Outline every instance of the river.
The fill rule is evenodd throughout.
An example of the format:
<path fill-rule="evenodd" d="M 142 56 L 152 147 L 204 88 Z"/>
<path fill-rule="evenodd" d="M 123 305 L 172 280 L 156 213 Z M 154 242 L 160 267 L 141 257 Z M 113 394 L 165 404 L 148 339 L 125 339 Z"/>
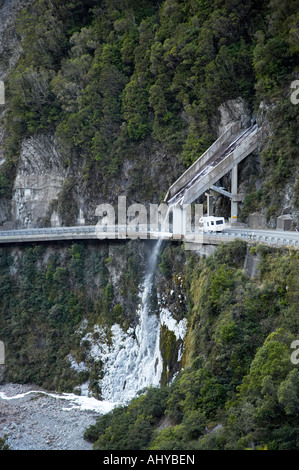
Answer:
<path fill-rule="evenodd" d="M 97 418 L 102 414 L 109 412 L 116 404 L 97 400 L 95 398 L 70 394 L 61 394 L 49 392 L 30 385 L 5 384 L 0 386 L 0 437 L 7 435 L 7 443 L 11 450 L 92 450 L 92 445 L 83 439 L 84 432 L 90 425 L 95 423 Z"/>

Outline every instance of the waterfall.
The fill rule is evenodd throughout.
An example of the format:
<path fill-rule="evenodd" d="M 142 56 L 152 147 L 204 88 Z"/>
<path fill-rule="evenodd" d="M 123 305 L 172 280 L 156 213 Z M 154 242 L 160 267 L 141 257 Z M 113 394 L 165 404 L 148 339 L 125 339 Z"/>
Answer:
<path fill-rule="evenodd" d="M 89 341 L 91 346 L 89 354 L 94 359 L 102 362 L 103 377 L 99 382 L 101 390 L 102 399 L 109 402 L 118 403 L 126 403 L 137 395 L 137 392 L 150 386 L 160 386 L 163 367 L 163 361 L 160 349 L 160 332 L 161 324 L 165 324 L 169 330 L 174 332 L 177 339 L 183 339 L 186 329 L 186 320 L 182 320 L 178 323 L 167 309 L 162 309 L 160 316 L 150 312 L 150 297 L 154 281 L 154 276 L 163 239 L 160 236 L 154 246 L 149 258 L 145 278 L 140 290 L 140 303 L 137 311 L 138 323 L 135 329 L 130 327 L 126 332 L 116 323 L 111 328 L 111 342 L 107 344 L 107 331 L 95 325 L 94 330 L 97 334 L 97 340 L 91 332 L 83 337 L 82 341 Z M 70 358 L 72 365 L 77 371 L 84 370 L 85 364 L 76 364 L 73 358 Z M 81 393 L 88 393 L 88 382 L 81 387 Z M 165 220 L 169 215 L 169 208 Z"/>
<path fill-rule="evenodd" d="M 126 334 L 116 323 L 112 328 L 112 348 L 108 348 L 101 358 L 104 364 L 104 376 L 101 383 L 102 396 L 104 400 L 121 403 L 126 402 L 135 396 L 139 390 L 143 389 L 150 386 L 159 386 L 163 367 L 162 357 L 160 351 L 160 321 L 156 314 L 150 314 L 149 309 L 149 300 L 153 284 L 154 274 L 162 242 L 162 238 L 159 238 L 150 256 L 148 264 L 148 270 L 141 290 L 140 303 L 137 313 L 139 322 L 134 331 L 131 327 Z"/>

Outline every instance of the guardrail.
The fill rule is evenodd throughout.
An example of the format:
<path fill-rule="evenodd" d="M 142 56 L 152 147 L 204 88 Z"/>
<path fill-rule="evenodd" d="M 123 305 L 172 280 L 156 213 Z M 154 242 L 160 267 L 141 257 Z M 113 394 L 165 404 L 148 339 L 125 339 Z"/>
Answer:
<path fill-rule="evenodd" d="M 229 240 L 238 238 L 261 243 L 279 245 L 286 245 L 299 246 L 299 235 L 295 231 L 293 236 L 293 234 L 289 232 L 285 236 L 279 235 L 270 235 L 253 232 L 245 231 L 241 232 L 237 232 L 231 231 L 233 232 L 221 232 L 217 234 L 213 234 L 213 236 L 220 240 L 224 242 Z"/>
<path fill-rule="evenodd" d="M 185 235 L 168 232 L 162 232 L 156 229 L 152 230 L 149 227 L 143 226 L 136 230 L 136 227 L 128 226 L 109 226 L 104 229 L 97 226 L 79 226 L 77 227 L 68 227 L 46 228 L 26 229 L 18 230 L 0 231 L 0 244 L 47 241 L 94 239 L 102 240 L 113 239 L 149 239 L 156 240 L 160 238 L 167 240 L 192 242 L 192 234 L 194 237 L 194 243 L 213 244 L 228 243 L 236 239 L 240 239 L 272 245 L 282 245 L 299 247 L 299 232 L 274 233 L 273 231 L 232 230 L 230 229 L 223 232 L 215 233 L 200 232 L 196 233 L 189 233 Z"/>

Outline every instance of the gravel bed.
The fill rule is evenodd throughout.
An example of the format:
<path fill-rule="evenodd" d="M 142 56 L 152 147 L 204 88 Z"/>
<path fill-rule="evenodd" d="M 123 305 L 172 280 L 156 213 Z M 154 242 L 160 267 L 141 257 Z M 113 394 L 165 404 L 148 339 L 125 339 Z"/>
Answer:
<path fill-rule="evenodd" d="M 71 401 L 50 396 L 43 393 L 38 393 L 39 389 L 35 387 L 24 385 L 10 384 L 0 385 L 0 438 L 7 434 L 7 442 L 11 450 L 92 450 L 92 445 L 83 439 L 84 432 L 90 425 L 95 423 L 96 419 L 99 415 L 99 411 L 89 410 L 83 410 L 75 406 Z M 30 391 L 36 391 L 36 393 L 30 393 L 22 397 L 9 400 L 3 398 L 3 393 L 7 397 L 13 397 Z"/>

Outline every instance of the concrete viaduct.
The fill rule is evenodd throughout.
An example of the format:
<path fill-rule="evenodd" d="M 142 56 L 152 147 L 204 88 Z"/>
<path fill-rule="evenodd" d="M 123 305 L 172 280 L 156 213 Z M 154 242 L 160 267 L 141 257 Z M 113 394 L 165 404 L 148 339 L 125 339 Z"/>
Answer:
<path fill-rule="evenodd" d="M 212 199 L 217 193 L 228 197 L 231 199 L 231 223 L 237 222 L 238 212 L 238 202 L 243 201 L 244 195 L 238 193 L 238 164 L 254 151 L 258 148 L 260 132 L 256 123 L 247 129 L 242 129 L 240 121 L 232 124 L 173 184 L 169 189 L 167 193 L 164 201 L 171 205 L 179 207 L 193 202 L 203 194 L 207 195 L 207 215 L 212 215 Z M 231 172 L 231 190 L 229 191 L 215 184 L 225 175 Z"/>
<path fill-rule="evenodd" d="M 243 195 L 238 193 L 238 164 L 258 148 L 260 132 L 256 124 L 243 130 L 240 122 L 234 122 L 172 185 L 167 192 L 164 202 L 176 215 L 172 232 L 151 231 L 148 225 L 140 226 L 138 232 L 127 226 L 108 226 L 105 233 L 99 231 L 98 226 L 87 226 L 39 228 L 0 231 L 0 244 L 65 240 L 120 239 L 161 239 L 185 242 L 186 249 L 196 249 L 196 245 L 214 245 L 231 242 L 237 238 L 248 241 L 276 245 L 299 246 L 299 232 L 266 229 L 254 230 L 242 227 L 237 223 L 238 211 L 238 202 L 243 199 Z M 208 199 L 207 209 L 208 215 L 212 215 L 212 199 L 216 193 L 231 198 L 231 217 L 230 224 L 223 233 L 186 233 L 186 212 L 184 208 L 194 202 L 204 193 Z M 228 191 L 217 184 L 222 177 L 231 172 L 231 190 Z"/>
<path fill-rule="evenodd" d="M 46 228 L 0 231 L 0 244 L 43 242 L 55 241 L 94 240 L 108 240 L 127 239 L 156 240 L 160 238 L 171 241 L 179 241 L 184 242 L 188 245 L 196 244 L 213 245 L 217 245 L 221 243 L 228 243 L 236 239 L 241 239 L 245 241 L 262 243 L 279 246 L 283 245 L 299 247 L 299 232 L 290 231 L 266 230 L 255 230 L 244 228 L 235 228 L 229 227 L 223 232 L 218 233 L 182 234 L 177 234 L 169 232 L 152 232 L 148 230 L 143 230 L 136 232 L 126 232 L 126 226 L 119 231 L 119 227 L 108 227 L 107 231 L 103 233 L 98 231 L 97 226 L 77 226 L 75 227 L 68 227 Z"/>

